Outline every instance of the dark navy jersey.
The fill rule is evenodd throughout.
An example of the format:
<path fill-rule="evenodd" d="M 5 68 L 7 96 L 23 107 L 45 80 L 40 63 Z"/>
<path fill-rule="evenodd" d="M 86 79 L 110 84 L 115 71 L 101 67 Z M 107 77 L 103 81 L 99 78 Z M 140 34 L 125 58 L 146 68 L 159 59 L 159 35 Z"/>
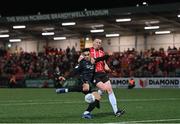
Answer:
<path fill-rule="evenodd" d="M 75 75 L 79 74 L 82 81 L 84 82 L 86 81 L 90 83 L 94 81 L 93 80 L 94 76 L 93 78 L 95 71 L 95 64 L 92 64 L 91 61 L 83 59 L 79 62 L 79 63 L 73 70 L 68 77 L 71 77 Z M 106 55 L 102 57 L 100 57 L 95 59 L 95 63 L 101 61 L 108 59 L 109 57 L 110 56 Z"/>
<path fill-rule="evenodd" d="M 94 70 L 94 66 L 95 68 L 94 64 L 91 63 L 91 62 L 84 59 L 81 61 L 80 62 L 74 69 L 75 72 L 78 73 L 79 73 L 81 80 L 85 81 L 92 82 L 93 78 Z"/>

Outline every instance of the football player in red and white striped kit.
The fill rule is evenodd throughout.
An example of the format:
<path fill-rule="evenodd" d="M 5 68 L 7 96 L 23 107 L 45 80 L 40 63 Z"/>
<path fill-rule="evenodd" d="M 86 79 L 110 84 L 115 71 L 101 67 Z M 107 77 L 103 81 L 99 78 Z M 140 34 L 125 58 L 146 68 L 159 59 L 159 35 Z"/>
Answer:
<path fill-rule="evenodd" d="M 117 102 L 115 95 L 113 91 L 111 83 L 109 78 L 106 72 L 106 71 L 110 71 L 110 69 L 105 61 L 99 61 L 101 62 L 97 62 L 95 67 L 94 82 L 99 89 L 108 93 L 109 101 L 113 109 L 113 111 L 116 117 L 117 116 L 121 116 L 126 111 L 118 109 Z M 90 49 L 90 54 L 92 58 L 96 58 L 101 57 L 105 55 L 104 51 L 100 48 L 102 48 L 101 44 L 102 46 L 102 40 L 100 39 L 94 39 L 93 43 L 93 47 L 91 48 Z"/>

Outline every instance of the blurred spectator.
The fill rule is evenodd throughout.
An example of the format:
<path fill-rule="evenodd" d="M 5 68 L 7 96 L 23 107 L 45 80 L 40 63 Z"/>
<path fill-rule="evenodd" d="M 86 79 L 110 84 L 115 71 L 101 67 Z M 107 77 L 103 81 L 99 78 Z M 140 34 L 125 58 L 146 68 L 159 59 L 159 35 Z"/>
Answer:
<path fill-rule="evenodd" d="M 15 74 L 12 74 L 10 77 L 9 83 L 9 87 L 12 88 L 16 88 L 17 87 L 17 83 Z"/>
<path fill-rule="evenodd" d="M 52 78 L 55 71 L 64 71 L 62 72 L 67 73 L 77 64 L 77 60 L 80 53 L 79 51 L 76 51 L 74 47 L 70 50 L 69 46 L 64 52 L 62 49 L 46 47 L 45 52 L 37 53 L 29 53 L 25 52 L 15 53 L 10 53 L 0 48 L 0 75 L 9 75 L 16 74 L 16 77 L 20 78 L 27 77 L 35 78 L 38 77 L 47 77 Z M 169 47 L 166 55 L 166 51 L 162 48 L 158 50 L 153 49 L 138 52 L 134 49 L 130 50 L 130 49 L 126 50 L 128 51 L 112 53 L 114 54 L 108 59 L 108 63 L 110 67 L 113 71 L 110 75 L 112 77 L 163 77 L 171 76 L 172 77 L 180 75 L 180 49 L 174 48 Z"/>

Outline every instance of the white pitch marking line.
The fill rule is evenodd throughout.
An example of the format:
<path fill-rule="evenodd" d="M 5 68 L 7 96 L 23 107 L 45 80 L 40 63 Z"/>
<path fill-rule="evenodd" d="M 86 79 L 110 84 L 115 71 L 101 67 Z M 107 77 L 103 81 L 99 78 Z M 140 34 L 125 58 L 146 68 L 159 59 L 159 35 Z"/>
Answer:
<path fill-rule="evenodd" d="M 23 101 L 19 100 L 15 101 L 17 100 L 10 101 L 12 100 L 5 102 L 7 101 L 5 101 L 1 103 L 0 101 L 0 106 L 8 106 L 15 105 L 13 106 L 18 105 L 41 105 L 45 104 L 43 105 L 50 104 L 74 104 L 79 103 L 77 104 L 84 102 L 82 101 L 78 101 L 80 102 L 74 101 L 70 101 L 54 100 L 46 100 L 48 101 L 44 100 L 26 100 L 28 101 L 24 100 Z M 125 102 L 135 102 L 150 101 L 173 101 L 180 100 L 180 98 L 162 98 L 160 99 L 121 99 L 118 101 Z M 108 100 L 102 100 L 104 101 L 100 101 L 103 102 L 108 102 Z M 21 102 L 23 103 L 20 103 Z"/>
<path fill-rule="evenodd" d="M 151 123 L 156 122 L 161 122 L 174 121 L 180 121 L 180 119 L 162 119 L 158 120 L 147 120 L 133 121 L 129 121 L 126 123 L 130 122 L 131 123 L 135 123 L 148 122 L 153 122 Z"/>

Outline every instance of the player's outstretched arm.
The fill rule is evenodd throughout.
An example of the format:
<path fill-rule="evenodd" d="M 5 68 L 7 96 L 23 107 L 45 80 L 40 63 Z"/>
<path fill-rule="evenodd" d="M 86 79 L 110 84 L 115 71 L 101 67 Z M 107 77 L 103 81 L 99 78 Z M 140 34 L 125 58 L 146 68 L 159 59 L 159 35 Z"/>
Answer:
<path fill-rule="evenodd" d="M 107 55 L 102 56 L 104 57 L 99 57 L 95 59 L 95 63 L 99 62 L 100 61 L 104 61 L 105 59 L 105 61 L 111 56 Z"/>

